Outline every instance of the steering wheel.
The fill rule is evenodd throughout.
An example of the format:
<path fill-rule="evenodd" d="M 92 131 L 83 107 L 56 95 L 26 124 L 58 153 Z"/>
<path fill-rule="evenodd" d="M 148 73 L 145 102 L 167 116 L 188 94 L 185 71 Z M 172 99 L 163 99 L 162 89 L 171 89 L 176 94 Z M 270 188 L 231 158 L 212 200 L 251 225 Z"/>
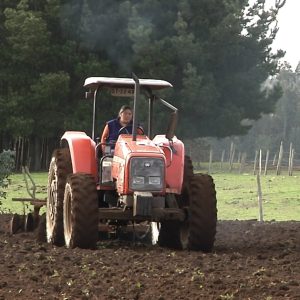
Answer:
<path fill-rule="evenodd" d="M 123 134 L 130 134 L 130 130 L 131 131 L 129 126 L 124 126 L 118 131 L 118 135 Z"/>
<path fill-rule="evenodd" d="M 132 126 L 126 126 L 122 127 L 118 132 L 118 135 L 123 134 L 131 134 L 132 132 Z M 137 129 L 139 129 L 142 133 L 143 135 L 144 133 L 144 131 L 142 127 L 140 126 L 138 126 Z"/>

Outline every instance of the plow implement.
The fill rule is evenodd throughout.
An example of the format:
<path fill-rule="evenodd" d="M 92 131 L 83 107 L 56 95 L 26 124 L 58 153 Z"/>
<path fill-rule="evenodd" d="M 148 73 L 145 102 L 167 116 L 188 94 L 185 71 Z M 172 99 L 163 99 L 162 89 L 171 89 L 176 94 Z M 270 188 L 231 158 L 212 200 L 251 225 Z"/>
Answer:
<path fill-rule="evenodd" d="M 23 205 L 23 215 L 17 214 L 13 215 L 10 221 L 10 234 L 14 234 L 25 231 L 26 232 L 32 231 L 38 227 L 40 219 L 40 210 L 46 203 L 46 199 L 40 199 L 36 198 L 36 186 L 34 181 L 29 171 L 28 167 L 24 166 L 26 167 L 22 167 L 22 171 L 27 191 L 29 197 L 25 198 L 19 197 L 21 198 L 12 198 L 12 201 L 21 202 Z M 33 206 L 32 212 L 26 213 L 25 206 L 27 204 Z"/>

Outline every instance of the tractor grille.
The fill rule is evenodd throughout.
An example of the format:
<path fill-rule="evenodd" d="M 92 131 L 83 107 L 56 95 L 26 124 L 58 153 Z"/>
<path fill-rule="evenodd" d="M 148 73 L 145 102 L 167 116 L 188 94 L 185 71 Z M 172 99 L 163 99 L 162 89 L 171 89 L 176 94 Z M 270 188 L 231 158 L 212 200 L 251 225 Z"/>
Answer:
<path fill-rule="evenodd" d="M 164 186 L 164 163 L 163 159 L 159 158 L 151 158 L 135 157 L 130 160 L 130 171 L 129 184 L 129 188 L 134 191 L 161 191 Z"/>

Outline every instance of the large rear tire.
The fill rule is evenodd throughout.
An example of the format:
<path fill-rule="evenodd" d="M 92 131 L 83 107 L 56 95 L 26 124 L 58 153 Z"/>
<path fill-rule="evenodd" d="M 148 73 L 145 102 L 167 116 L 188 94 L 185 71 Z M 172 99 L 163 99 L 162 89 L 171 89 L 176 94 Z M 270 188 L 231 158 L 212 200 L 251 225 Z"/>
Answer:
<path fill-rule="evenodd" d="M 91 175 L 82 173 L 77 173 L 69 176 L 66 184 L 64 198 L 64 208 L 63 212 L 64 222 L 64 235 L 66 246 L 69 248 L 74 248 L 76 247 L 88 249 L 94 249 L 98 240 L 98 224 L 99 220 L 98 215 L 98 200 L 95 180 Z"/>
<path fill-rule="evenodd" d="M 190 157 L 190 156 L 185 155 L 184 166 L 183 187 L 184 185 L 188 185 L 190 180 L 193 176 L 194 174 L 192 161 Z"/>
<path fill-rule="evenodd" d="M 166 221 L 161 223 L 161 227 L 159 235 L 158 244 L 163 247 L 181 249 L 200 250 L 204 252 L 208 252 L 212 251 L 215 239 L 217 220 L 217 205 L 215 187 L 211 176 L 204 174 L 195 174 L 190 179 L 189 186 L 182 190 L 182 194 L 179 198 L 179 203 L 183 204 L 182 209 L 187 209 L 187 218 L 184 222 L 174 221 Z"/>
<path fill-rule="evenodd" d="M 177 202 L 179 207 L 182 208 L 189 206 L 190 185 L 191 180 L 194 175 L 193 166 L 191 158 L 189 156 L 185 156 L 184 165 L 184 170 L 182 187 L 181 194 L 180 196 L 176 197 L 177 198 Z"/>
<path fill-rule="evenodd" d="M 217 204 L 215 186 L 212 177 L 206 174 L 197 174 L 193 176 L 190 185 L 190 191 L 191 189 L 190 198 L 189 217 L 188 221 L 189 225 L 188 248 L 192 250 L 200 250 L 204 252 L 211 252 L 214 244 L 216 232 L 217 220 Z"/>
<path fill-rule="evenodd" d="M 173 221 L 165 221 L 161 223 L 158 240 L 158 244 L 163 247 L 178 249 L 182 249 L 187 248 L 187 225 L 185 222 Z M 184 169 L 182 189 L 181 194 L 176 198 L 178 207 L 183 209 L 189 207 L 190 183 L 191 180 L 194 175 L 192 161 L 190 157 L 186 155 L 184 159 Z"/>
<path fill-rule="evenodd" d="M 63 218 L 63 203 L 66 180 L 68 174 L 72 173 L 72 165 L 71 160 L 70 153 L 68 148 L 54 150 L 49 169 L 48 179 L 47 196 L 46 224 L 47 242 L 55 245 L 60 246 L 64 245 Z"/>

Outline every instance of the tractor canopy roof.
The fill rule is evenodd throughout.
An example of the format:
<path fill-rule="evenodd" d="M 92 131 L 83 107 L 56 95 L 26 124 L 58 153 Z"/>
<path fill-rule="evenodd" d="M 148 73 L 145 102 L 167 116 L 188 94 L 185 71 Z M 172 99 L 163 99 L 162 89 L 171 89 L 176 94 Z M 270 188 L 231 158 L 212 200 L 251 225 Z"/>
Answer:
<path fill-rule="evenodd" d="M 85 80 L 84 87 L 88 88 L 92 91 L 97 90 L 95 89 L 103 87 L 106 88 L 129 88 L 134 89 L 135 85 L 135 81 L 131 78 L 122 78 L 100 77 L 90 77 Z M 149 79 L 139 79 L 140 87 L 142 87 L 153 90 L 157 90 L 172 87 L 172 84 L 168 82 L 163 80 Z"/>

